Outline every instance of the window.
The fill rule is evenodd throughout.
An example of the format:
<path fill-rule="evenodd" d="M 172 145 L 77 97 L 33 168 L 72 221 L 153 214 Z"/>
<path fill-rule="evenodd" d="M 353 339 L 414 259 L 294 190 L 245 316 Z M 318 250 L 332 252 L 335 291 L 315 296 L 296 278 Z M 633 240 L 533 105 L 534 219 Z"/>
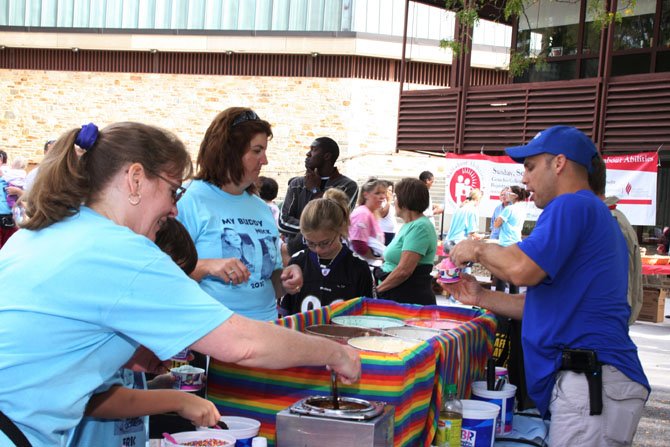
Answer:
<path fill-rule="evenodd" d="M 670 0 L 663 0 L 661 17 L 660 30 L 660 38 L 659 47 L 670 49 Z"/>
<path fill-rule="evenodd" d="M 549 57 L 557 57 L 577 54 L 580 11 L 580 2 L 556 2 L 549 0 L 540 0 L 540 1 L 527 6 L 524 15 L 519 21 L 519 28 L 517 44 L 517 50 L 523 52 L 527 55 L 536 55 L 540 54 Z"/>
<path fill-rule="evenodd" d="M 614 51 L 630 49 L 645 48 L 651 48 L 653 40 L 654 19 L 656 8 L 656 0 L 636 0 L 633 8 L 631 4 L 626 5 L 625 0 L 621 4 L 619 10 L 623 16 L 621 23 L 615 25 L 615 29 L 613 47 Z"/>
<path fill-rule="evenodd" d="M 540 0 L 525 7 L 523 18 L 519 19 L 516 49 L 527 56 L 543 56 L 547 63 L 539 67 L 531 67 L 526 74 L 514 81 L 516 82 L 535 82 L 573 79 L 583 77 L 597 77 L 601 32 L 600 28 L 594 25 L 587 3 L 601 1 L 597 0 L 554 1 L 550 0 Z M 585 19 L 586 23 L 580 26 Z"/>

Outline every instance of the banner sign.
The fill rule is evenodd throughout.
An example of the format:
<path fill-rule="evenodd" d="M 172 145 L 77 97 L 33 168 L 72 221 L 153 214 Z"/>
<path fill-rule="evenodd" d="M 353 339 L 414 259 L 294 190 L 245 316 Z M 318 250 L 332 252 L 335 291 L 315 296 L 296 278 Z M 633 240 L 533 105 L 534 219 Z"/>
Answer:
<path fill-rule="evenodd" d="M 612 155 L 603 157 L 607 168 L 606 196 L 615 196 L 620 199 L 616 207 L 624 213 L 632 225 L 656 225 L 658 154 L 654 151 L 634 154 L 624 155 Z"/>
<path fill-rule="evenodd" d="M 446 156 L 446 171 L 445 214 L 453 214 L 473 188 L 477 188 L 483 191 L 483 197 L 479 207 L 480 217 L 490 217 L 500 202 L 499 196 L 502 189 L 514 185 L 522 186 L 521 182 L 524 171 L 523 164 L 517 163 L 507 156 L 490 156 L 482 154 L 473 154 L 457 155 L 449 152 Z M 656 225 L 656 191 L 658 154 L 650 152 L 627 155 L 616 155 L 603 157 L 607 167 L 606 196 L 617 196 L 620 200 L 617 206 L 627 217 L 633 225 Z M 527 205 L 527 220 L 536 220 L 542 211 L 533 205 L 532 196 Z"/>

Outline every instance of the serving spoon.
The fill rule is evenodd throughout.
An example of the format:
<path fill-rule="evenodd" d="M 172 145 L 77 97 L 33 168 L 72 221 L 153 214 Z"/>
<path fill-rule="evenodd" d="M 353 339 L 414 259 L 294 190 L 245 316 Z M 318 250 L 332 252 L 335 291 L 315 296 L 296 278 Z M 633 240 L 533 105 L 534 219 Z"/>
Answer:
<path fill-rule="evenodd" d="M 335 371 L 331 370 L 331 385 L 332 401 L 333 409 L 338 410 L 339 410 L 340 406 L 339 405 L 339 396 L 337 384 L 337 375 Z"/>

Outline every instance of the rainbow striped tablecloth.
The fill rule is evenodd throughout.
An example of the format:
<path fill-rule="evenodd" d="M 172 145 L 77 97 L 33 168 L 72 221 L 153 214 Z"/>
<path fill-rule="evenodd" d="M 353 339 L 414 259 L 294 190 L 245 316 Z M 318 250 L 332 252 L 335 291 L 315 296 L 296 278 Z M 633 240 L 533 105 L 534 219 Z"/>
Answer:
<path fill-rule="evenodd" d="M 384 401 L 395 406 L 394 446 L 430 446 L 436 427 L 436 416 L 441 405 L 444 386 L 449 383 L 457 383 L 461 397 L 469 397 L 472 382 L 483 377 L 486 361 L 492 353 L 496 322 L 493 315 L 485 311 L 448 307 L 400 304 L 392 301 L 359 298 L 277 320 L 276 324 L 302 331 L 309 325 L 329 323 L 332 317 L 340 315 L 362 315 L 383 316 L 403 319 L 416 318 L 445 318 L 463 320 L 464 324 L 410 350 L 395 355 L 361 351 L 362 377 L 360 382 L 350 386 L 339 384 L 340 395 L 372 400 Z M 260 436 L 266 436 L 272 446 L 275 442 L 275 414 L 304 397 L 330 394 L 330 373 L 323 367 L 304 367 L 281 370 L 266 370 L 227 364 L 212 360 L 208 377 L 208 398 L 216 404 L 222 414 L 249 417 L 262 421 Z"/>

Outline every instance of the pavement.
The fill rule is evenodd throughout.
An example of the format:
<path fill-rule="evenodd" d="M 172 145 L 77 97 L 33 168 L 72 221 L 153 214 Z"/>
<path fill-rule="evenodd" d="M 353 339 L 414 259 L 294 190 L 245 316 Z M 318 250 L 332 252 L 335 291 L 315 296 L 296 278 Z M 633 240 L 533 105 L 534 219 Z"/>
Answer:
<path fill-rule="evenodd" d="M 670 318 L 666 317 L 662 323 L 635 322 L 630 328 L 631 337 L 638 347 L 639 356 L 645 372 L 650 383 L 652 390 L 646 405 L 633 443 L 634 447 L 647 447 L 666 446 L 670 445 Z M 670 297 L 665 302 L 665 316 L 670 316 Z"/>

